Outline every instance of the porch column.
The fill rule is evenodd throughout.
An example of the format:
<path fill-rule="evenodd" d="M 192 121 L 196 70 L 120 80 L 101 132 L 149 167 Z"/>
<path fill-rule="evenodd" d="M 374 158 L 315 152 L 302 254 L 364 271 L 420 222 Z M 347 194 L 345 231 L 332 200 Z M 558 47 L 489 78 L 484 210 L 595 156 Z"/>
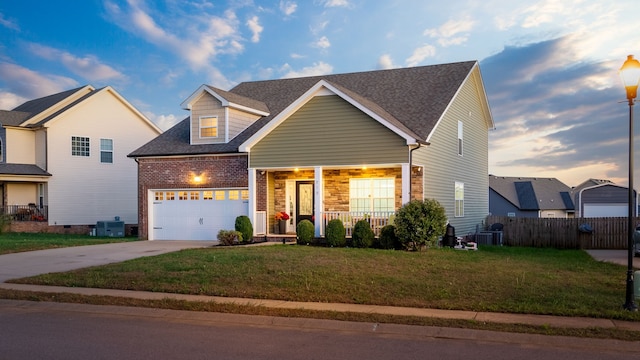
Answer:
<path fill-rule="evenodd" d="M 248 191 L 249 195 L 248 202 L 248 216 L 253 226 L 254 235 L 255 237 L 257 228 L 256 223 L 256 168 L 248 168 Z"/>
<path fill-rule="evenodd" d="M 411 181 L 411 177 L 410 164 L 406 163 L 405 162 L 402 166 L 402 203 L 403 205 L 407 203 L 411 200 L 411 193 L 410 195 L 411 187 L 410 185 Z"/>
<path fill-rule="evenodd" d="M 314 198 L 314 208 L 315 222 L 314 220 L 315 228 L 315 237 L 321 237 L 324 233 L 324 224 L 323 219 L 324 215 L 323 212 L 324 206 L 323 171 L 322 167 L 314 167 L 315 177 L 315 182 L 314 187 L 315 191 Z"/>

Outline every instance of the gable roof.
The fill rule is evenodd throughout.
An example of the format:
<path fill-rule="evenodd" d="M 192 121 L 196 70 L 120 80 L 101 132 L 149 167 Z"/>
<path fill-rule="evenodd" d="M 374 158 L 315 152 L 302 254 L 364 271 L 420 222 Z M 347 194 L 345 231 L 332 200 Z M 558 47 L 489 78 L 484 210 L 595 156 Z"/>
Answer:
<path fill-rule="evenodd" d="M 0 111 L 0 125 L 33 128 L 45 126 L 56 119 L 62 114 L 88 99 L 101 93 L 108 92 L 114 96 L 158 133 L 162 132 L 157 126 L 141 113 L 112 88 L 108 86 L 98 89 L 88 85 L 82 87 L 70 90 L 28 101 L 22 104 L 10 111 Z"/>
<path fill-rule="evenodd" d="M 0 163 L 0 174 L 5 175 L 42 176 L 51 176 L 51 174 L 36 165 L 29 164 Z"/>
<path fill-rule="evenodd" d="M 570 193 L 572 189 L 555 178 L 512 177 L 504 177 L 489 175 L 489 184 L 490 188 L 508 201 L 521 210 L 567 210 L 569 211 L 576 210 Z"/>
<path fill-rule="evenodd" d="M 405 138 L 413 137 L 412 142 L 425 142 L 459 91 L 463 83 L 475 72 L 480 73 L 477 61 L 462 62 L 418 67 L 305 77 L 263 81 L 243 82 L 227 92 L 206 85 L 201 87 L 199 91 L 206 91 L 219 98 L 248 105 L 247 101 L 253 101 L 250 106 L 254 108 L 264 103 L 269 113 L 255 122 L 228 143 L 224 144 L 190 145 L 182 130 L 168 131 L 128 155 L 134 157 L 238 152 L 242 151 L 238 146 L 247 147 L 260 136 L 259 131 L 268 131 L 264 126 L 275 126 L 269 122 L 288 116 L 287 111 L 295 110 L 296 103 L 303 103 L 308 100 L 303 96 L 313 96 L 313 89 L 324 86 L 385 124 L 393 130 L 402 133 Z M 485 95 L 483 107 L 490 123 L 489 129 L 494 127 Z M 188 108 L 200 93 L 196 92 L 183 103 Z M 180 122 L 176 127 L 189 126 Z M 183 140 L 187 146 L 178 146 Z M 484 89 L 482 85 L 480 90 L 484 96 Z"/>

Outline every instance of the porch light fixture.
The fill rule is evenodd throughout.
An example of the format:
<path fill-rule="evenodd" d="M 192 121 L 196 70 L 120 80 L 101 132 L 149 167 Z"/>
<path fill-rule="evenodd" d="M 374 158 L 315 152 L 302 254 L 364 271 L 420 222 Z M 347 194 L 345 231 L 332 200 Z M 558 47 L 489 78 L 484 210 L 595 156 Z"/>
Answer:
<path fill-rule="evenodd" d="M 635 59 L 633 55 L 628 55 L 627 59 L 619 71 L 619 73 L 625 86 L 629 108 L 629 152 L 628 156 L 629 162 L 628 168 L 629 172 L 628 179 L 628 245 L 628 263 L 626 281 L 626 298 L 624 306 L 624 310 L 637 311 L 637 306 L 634 301 L 633 276 L 633 249 L 634 243 L 633 239 L 634 229 L 633 223 L 634 215 L 634 191 L 633 170 L 634 162 L 633 141 L 634 137 L 633 124 L 633 108 L 637 94 L 637 91 L 640 80 L 640 62 Z"/>

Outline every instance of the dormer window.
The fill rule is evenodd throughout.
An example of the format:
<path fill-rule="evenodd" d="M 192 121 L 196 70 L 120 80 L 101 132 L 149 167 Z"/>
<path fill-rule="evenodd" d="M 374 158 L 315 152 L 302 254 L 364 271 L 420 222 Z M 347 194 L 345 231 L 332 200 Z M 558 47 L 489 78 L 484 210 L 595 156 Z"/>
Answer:
<path fill-rule="evenodd" d="M 199 138 L 214 138 L 218 137 L 218 116 L 201 116 L 199 119 Z"/>

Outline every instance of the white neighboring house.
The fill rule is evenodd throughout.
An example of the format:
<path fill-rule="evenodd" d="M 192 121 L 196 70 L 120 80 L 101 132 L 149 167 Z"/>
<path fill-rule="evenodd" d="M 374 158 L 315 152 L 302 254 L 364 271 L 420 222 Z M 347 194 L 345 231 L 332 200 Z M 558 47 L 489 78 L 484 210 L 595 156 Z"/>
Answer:
<path fill-rule="evenodd" d="M 117 216 L 126 224 L 137 224 L 137 163 L 127 158 L 127 154 L 159 135 L 162 131 L 112 88 L 108 86 L 98 89 L 87 85 L 81 87 L 26 102 L 10 111 L 0 111 L 0 205 L 3 213 L 11 215 L 14 223 L 27 222 L 39 222 L 41 227 L 31 227 L 35 231 L 42 231 L 42 224 L 48 224 L 49 232 L 62 227 L 69 232 L 84 232 L 98 221 L 110 221 Z"/>

